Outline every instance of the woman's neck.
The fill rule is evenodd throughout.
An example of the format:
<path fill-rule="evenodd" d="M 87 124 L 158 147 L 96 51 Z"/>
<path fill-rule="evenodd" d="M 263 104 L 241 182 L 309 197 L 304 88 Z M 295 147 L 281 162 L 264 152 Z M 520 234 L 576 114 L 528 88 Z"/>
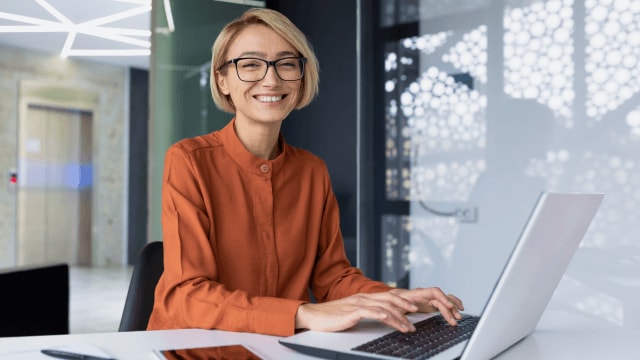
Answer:
<path fill-rule="evenodd" d="M 250 153 L 261 159 L 272 160 L 276 158 L 281 151 L 278 140 L 280 131 L 281 122 L 273 123 L 250 123 L 236 119 L 234 129 L 240 141 Z"/>

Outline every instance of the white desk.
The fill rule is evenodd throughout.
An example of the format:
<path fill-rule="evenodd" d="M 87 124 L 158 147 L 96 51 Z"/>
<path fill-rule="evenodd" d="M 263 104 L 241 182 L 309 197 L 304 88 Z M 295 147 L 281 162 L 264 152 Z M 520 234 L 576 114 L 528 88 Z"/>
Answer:
<path fill-rule="evenodd" d="M 125 332 L 6 338 L 0 338 L 0 354 L 18 351 L 66 345 L 83 344 L 92 344 L 104 349 L 119 360 L 157 360 L 152 352 L 152 348 L 191 347 L 218 344 L 245 344 L 265 359 L 287 360 L 292 359 L 316 359 L 298 353 L 279 344 L 277 337 L 254 334 L 204 330 L 169 330 L 171 331 Z M 499 360 L 512 359 L 524 360 L 533 359 L 638 359 L 640 355 L 640 331 L 618 327 L 598 320 L 556 311 L 548 311 L 543 317 L 536 331 L 519 343 L 499 356 Z"/>

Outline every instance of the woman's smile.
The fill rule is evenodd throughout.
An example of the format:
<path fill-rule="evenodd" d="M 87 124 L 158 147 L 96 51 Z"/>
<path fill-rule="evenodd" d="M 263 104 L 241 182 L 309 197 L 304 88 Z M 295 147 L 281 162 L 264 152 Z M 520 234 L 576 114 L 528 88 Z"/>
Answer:
<path fill-rule="evenodd" d="M 262 96 L 258 95 L 260 96 L 255 96 L 256 99 L 261 102 L 270 103 L 277 102 L 283 99 L 284 97 L 283 95 L 275 96 Z"/>

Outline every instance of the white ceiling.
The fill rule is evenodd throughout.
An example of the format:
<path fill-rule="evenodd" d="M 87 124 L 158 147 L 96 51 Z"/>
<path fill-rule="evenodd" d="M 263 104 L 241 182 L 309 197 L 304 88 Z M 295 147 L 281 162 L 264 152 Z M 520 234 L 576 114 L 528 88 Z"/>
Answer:
<path fill-rule="evenodd" d="M 61 54 L 66 45 L 70 57 L 75 57 L 77 53 L 89 50 L 95 52 L 122 51 L 142 53 L 150 51 L 150 27 L 151 19 L 150 6 L 151 0 L 0 0 L 0 45 L 5 45 L 30 49 L 51 54 Z M 78 56 L 82 59 L 122 66 L 149 69 L 149 55 L 133 56 L 98 56 L 94 55 L 90 56 Z"/>

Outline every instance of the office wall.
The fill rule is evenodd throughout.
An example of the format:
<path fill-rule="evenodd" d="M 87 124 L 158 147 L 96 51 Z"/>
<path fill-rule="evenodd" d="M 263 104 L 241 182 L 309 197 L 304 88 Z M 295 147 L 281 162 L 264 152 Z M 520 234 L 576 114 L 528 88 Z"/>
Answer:
<path fill-rule="evenodd" d="M 14 265 L 17 248 L 15 235 L 16 209 L 16 189 L 9 184 L 9 170 L 19 166 L 17 137 L 19 113 L 18 88 L 23 79 L 66 87 L 78 88 L 97 93 L 99 98 L 98 111 L 94 114 L 93 135 L 93 184 L 91 244 L 92 265 L 100 266 L 123 263 L 125 251 L 125 225 L 126 209 L 125 186 L 127 179 L 126 158 L 128 115 L 128 70 L 124 68 L 70 59 L 62 60 L 56 55 L 48 55 L 16 48 L 2 47 L 0 51 L 0 179 L 3 183 L 0 188 L 0 267 Z M 64 211 L 63 203 L 60 210 Z"/>

